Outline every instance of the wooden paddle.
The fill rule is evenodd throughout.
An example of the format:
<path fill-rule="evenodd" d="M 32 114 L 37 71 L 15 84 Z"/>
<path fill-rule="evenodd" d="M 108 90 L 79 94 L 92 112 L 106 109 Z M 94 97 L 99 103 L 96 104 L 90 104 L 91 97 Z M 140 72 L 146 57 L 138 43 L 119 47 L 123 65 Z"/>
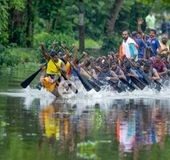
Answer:
<path fill-rule="evenodd" d="M 92 79 L 95 79 L 90 73 L 83 68 L 82 67 L 82 71 L 85 73 L 87 73 L 87 77 L 85 76 L 84 76 L 93 88 L 96 92 L 99 92 L 101 90 L 100 86 Z M 96 79 L 96 81 L 97 81 L 97 80 Z"/>
<path fill-rule="evenodd" d="M 36 71 L 23 81 L 19 84 L 24 88 L 26 88 L 34 79 L 42 69 L 44 67 L 39 68 L 37 71 Z M 44 66 L 47 64 L 43 65 Z"/>
<path fill-rule="evenodd" d="M 87 80 L 85 77 L 81 76 L 79 72 L 75 69 L 73 65 L 70 63 L 72 65 L 73 71 L 74 71 L 81 82 L 83 86 L 86 90 L 86 91 L 90 91 L 93 87 L 91 85 Z"/>
<path fill-rule="evenodd" d="M 122 78 L 119 78 L 120 81 L 129 87 L 132 91 L 136 89 L 135 87 L 126 80 Z M 116 88 L 115 86 L 117 85 L 114 84 L 114 89 L 118 91 L 120 93 L 121 93 L 123 89 L 117 86 Z M 97 82 L 99 85 L 101 85 L 99 84 L 104 85 L 103 83 L 98 80 L 97 80 L 96 84 Z M 113 82 L 111 81 L 106 81 L 111 85 L 112 85 L 113 88 Z M 97 67 L 96 69 L 100 72 L 101 72 Z M 96 80 L 96 79 L 95 78 L 95 80 Z M 99 82 L 100 83 L 98 83 L 98 82 Z"/>
<path fill-rule="evenodd" d="M 148 82 L 148 86 L 152 81 L 150 80 L 149 80 L 148 76 L 143 72 L 141 72 L 141 74 L 146 82 L 147 84 Z M 155 83 L 161 88 L 163 85 L 157 80 L 153 80 L 154 84 Z"/>
<path fill-rule="evenodd" d="M 24 88 L 26 88 L 34 79 L 42 69 L 44 67 L 42 67 L 40 68 L 36 71 L 23 81 L 19 84 Z M 42 66 L 45 66 L 47 63 L 44 65 Z"/>
<path fill-rule="evenodd" d="M 143 90 L 144 89 L 146 85 L 145 86 L 144 82 L 141 81 L 138 77 L 134 76 L 128 76 L 131 80 L 139 89 Z M 131 65 L 132 66 L 134 67 L 134 65 L 128 58 L 127 60 Z M 133 72 L 133 71 L 132 70 L 132 72 Z M 134 70 L 134 72 L 135 72 L 135 71 Z"/>
<path fill-rule="evenodd" d="M 68 81 L 68 77 L 67 79 L 65 72 L 64 74 L 64 71 L 60 70 L 61 76 L 63 77 L 65 81 L 68 85 L 71 90 L 72 88 L 72 90 L 76 95 L 78 93 L 78 89 L 77 89 Z M 59 68 L 55 63 L 53 60 L 53 59 L 49 54 L 49 56 L 56 67 L 57 68 Z"/>
<path fill-rule="evenodd" d="M 144 89 L 146 85 L 137 78 L 133 76 L 129 76 L 131 80 L 136 86 L 142 90 Z"/>
<path fill-rule="evenodd" d="M 87 80 L 96 92 L 99 92 L 101 89 L 96 83 L 89 79 L 87 79 Z"/>
<path fill-rule="evenodd" d="M 86 91 L 90 91 L 93 87 L 92 84 L 90 84 L 86 78 L 80 75 L 80 74 L 75 67 L 74 64 L 73 64 L 69 61 L 68 61 L 70 64 L 73 70 L 81 82 L 83 86 L 86 90 Z M 68 50 L 64 48 L 63 47 L 64 52 L 66 50 L 68 53 Z"/>
<path fill-rule="evenodd" d="M 136 89 L 135 87 L 126 80 L 123 78 L 119 78 L 120 81 L 129 87 L 132 91 Z"/>
<path fill-rule="evenodd" d="M 159 81 L 155 80 L 154 81 L 156 85 L 155 89 L 159 91 L 162 89 L 162 85 Z"/>
<path fill-rule="evenodd" d="M 96 84 L 100 86 L 104 85 L 104 84 L 92 76 L 87 70 L 83 68 L 83 69 L 91 78 Z"/>
<path fill-rule="evenodd" d="M 153 80 L 153 81 L 148 78 L 148 77 L 144 72 L 143 70 L 142 72 L 142 70 L 138 68 L 138 70 L 137 68 L 138 74 L 142 75 L 142 83 L 143 81 L 146 85 L 150 85 L 152 81 L 153 82 L 158 86 L 156 88 L 159 92 L 161 90 L 162 86 L 162 85 L 159 81 L 155 80 Z"/>
<path fill-rule="evenodd" d="M 106 81 L 109 83 L 111 87 L 112 87 L 119 93 L 120 93 L 124 91 L 125 91 L 125 90 L 117 85 L 117 82 L 116 84 L 111 80 Z"/>

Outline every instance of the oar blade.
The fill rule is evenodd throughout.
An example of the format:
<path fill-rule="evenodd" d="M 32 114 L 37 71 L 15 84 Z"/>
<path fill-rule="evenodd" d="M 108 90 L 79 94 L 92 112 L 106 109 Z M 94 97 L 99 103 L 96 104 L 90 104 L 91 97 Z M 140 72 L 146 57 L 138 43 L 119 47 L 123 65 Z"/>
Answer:
<path fill-rule="evenodd" d="M 118 86 L 118 84 L 113 82 L 113 81 L 110 80 L 106 81 L 108 82 L 110 86 L 114 88 L 118 93 L 120 93 L 124 91 L 121 87 Z"/>
<path fill-rule="evenodd" d="M 158 81 L 156 80 L 154 80 L 154 82 L 156 85 L 155 89 L 159 91 L 161 91 L 163 85 Z"/>
<path fill-rule="evenodd" d="M 20 85 L 24 88 L 26 88 L 33 80 L 38 74 L 42 69 L 41 67 L 40 69 L 39 69 L 35 72 L 22 82 L 21 83 Z"/>
<path fill-rule="evenodd" d="M 104 84 L 98 80 L 92 77 L 92 80 L 99 86 L 103 86 Z"/>
<path fill-rule="evenodd" d="M 76 74 L 79 79 L 86 90 L 86 91 L 90 91 L 92 88 L 92 87 L 85 78 L 81 76 L 77 70 L 73 67 L 73 70 Z"/>
<path fill-rule="evenodd" d="M 96 92 L 99 92 L 101 89 L 96 83 L 90 80 L 88 80 L 88 81 L 93 88 Z"/>
<path fill-rule="evenodd" d="M 138 79 L 136 77 L 130 76 L 131 80 L 136 86 L 142 90 L 144 89 L 146 85 L 144 84 Z"/>
<path fill-rule="evenodd" d="M 120 78 L 120 81 L 129 87 L 132 91 L 136 89 L 135 87 L 126 80 L 122 78 Z"/>

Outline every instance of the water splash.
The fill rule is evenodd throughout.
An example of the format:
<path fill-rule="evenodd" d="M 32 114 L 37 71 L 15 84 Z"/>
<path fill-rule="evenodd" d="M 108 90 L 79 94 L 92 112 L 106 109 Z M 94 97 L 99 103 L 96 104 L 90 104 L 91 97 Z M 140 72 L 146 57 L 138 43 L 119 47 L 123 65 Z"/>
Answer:
<path fill-rule="evenodd" d="M 57 98 L 53 95 L 44 89 L 39 90 L 28 87 L 25 89 L 15 89 L 13 90 L 11 89 L 6 92 L 0 92 L 0 96 L 6 95 L 4 96 L 19 97 L 24 98 L 24 105 L 26 106 L 30 106 L 34 99 L 40 99 L 40 106 L 44 106 L 49 104 L 55 101 L 57 103 L 69 103 L 73 105 L 76 104 L 81 104 L 81 107 L 84 103 L 87 107 L 89 105 L 93 105 L 97 103 L 101 104 L 104 106 L 102 107 L 109 106 L 106 104 L 110 103 L 109 104 L 113 103 L 114 100 L 123 99 L 166 99 L 170 98 L 170 87 L 168 86 L 165 88 L 164 86 L 160 92 L 156 90 L 145 87 L 144 90 L 136 90 L 132 92 L 125 92 L 119 93 L 113 90 L 109 87 L 104 87 L 100 92 L 96 92 L 92 90 L 88 92 L 81 86 L 83 85 L 78 85 L 78 90 L 79 90 L 78 94 L 75 94 L 69 90 L 69 94 L 64 94 L 63 93 L 62 98 Z"/>

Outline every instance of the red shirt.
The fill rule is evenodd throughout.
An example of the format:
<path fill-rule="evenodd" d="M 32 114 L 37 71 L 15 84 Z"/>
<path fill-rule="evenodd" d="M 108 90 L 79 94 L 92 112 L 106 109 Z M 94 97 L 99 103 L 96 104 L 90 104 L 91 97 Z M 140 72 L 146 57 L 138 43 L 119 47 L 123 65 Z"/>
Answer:
<path fill-rule="evenodd" d="M 153 65 L 152 65 L 157 71 L 158 72 L 163 72 L 165 67 L 166 67 L 164 63 L 160 60 L 155 60 L 154 62 L 153 60 Z"/>

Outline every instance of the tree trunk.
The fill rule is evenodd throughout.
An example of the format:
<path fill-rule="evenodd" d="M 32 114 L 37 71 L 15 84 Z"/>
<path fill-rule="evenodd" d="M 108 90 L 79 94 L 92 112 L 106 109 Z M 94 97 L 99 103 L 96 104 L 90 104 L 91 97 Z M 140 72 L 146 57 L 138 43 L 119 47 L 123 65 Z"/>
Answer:
<path fill-rule="evenodd" d="M 112 7 L 111 10 L 110 18 L 108 20 L 106 28 L 107 35 L 112 35 L 114 31 L 115 23 L 120 11 L 123 4 L 123 1 L 125 0 L 115 0 L 115 2 Z"/>
<path fill-rule="evenodd" d="M 79 50 L 81 54 L 84 50 L 85 48 L 85 33 L 84 32 L 85 28 L 83 23 L 83 25 L 79 24 Z M 83 14 L 83 16 L 84 16 L 84 15 Z"/>
<path fill-rule="evenodd" d="M 24 29 L 23 31 L 24 27 L 24 22 L 23 18 L 24 20 L 23 16 L 24 18 L 23 14 L 24 16 L 23 12 L 15 10 L 16 9 L 12 8 L 9 11 L 10 15 L 9 13 L 9 21 L 8 25 L 9 33 L 9 43 L 16 43 L 18 45 L 23 45 L 21 46 L 25 45 L 23 44 L 24 42 L 23 41 Z"/>
<path fill-rule="evenodd" d="M 81 54 L 84 50 L 85 48 L 85 33 L 84 18 L 84 11 L 85 13 L 84 8 L 84 4 L 83 0 L 79 0 L 79 7 L 78 5 L 79 9 L 79 50 Z"/>
<path fill-rule="evenodd" d="M 26 31 L 26 46 L 28 47 L 32 47 L 33 45 L 33 32 L 34 24 L 33 20 L 34 22 L 34 18 L 33 5 L 32 0 L 27 0 L 26 5 L 26 29 L 25 27 Z"/>

